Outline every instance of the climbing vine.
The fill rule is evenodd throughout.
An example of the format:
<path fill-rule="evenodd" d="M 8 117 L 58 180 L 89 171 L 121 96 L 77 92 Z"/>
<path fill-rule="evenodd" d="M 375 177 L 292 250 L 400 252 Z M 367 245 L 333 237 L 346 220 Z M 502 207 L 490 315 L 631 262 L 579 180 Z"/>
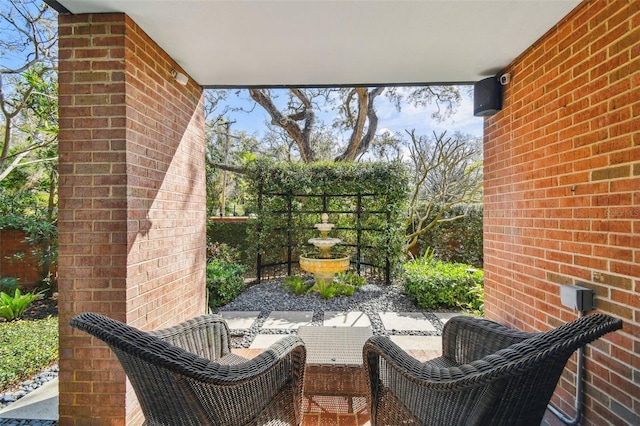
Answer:
<path fill-rule="evenodd" d="M 247 167 L 249 210 L 255 213 L 255 219 L 251 221 L 251 241 L 260 276 L 262 267 L 286 266 L 289 276 L 296 267 L 299 256 L 312 253 L 315 248 L 307 243 L 308 239 L 319 235 L 312 225 L 319 222 L 321 213 L 327 212 L 331 223 L 336 225 L 330 236 L 342 239 L 344 243 L 334 248 L 335 254 L 351 256 L 352 267 L 361 272 L 367 267 L 385 270 L 387 280 L 397 269 L 403 260 L 404 226 L 409 181 L 407 171 L 400 162 L 334 163 L 277 163 L 258 159 Z"/>

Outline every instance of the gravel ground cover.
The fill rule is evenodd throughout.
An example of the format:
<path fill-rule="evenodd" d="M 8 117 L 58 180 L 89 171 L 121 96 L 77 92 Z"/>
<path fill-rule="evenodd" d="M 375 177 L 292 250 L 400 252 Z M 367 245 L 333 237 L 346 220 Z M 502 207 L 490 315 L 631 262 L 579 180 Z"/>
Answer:
<path fill-rule="evenodd" d="M 248 347 L 256 334 L 294 334 L 295 330 L 276 330 L 260 329 L 271 311 L 314 311 L 313 325 L 322 325 L 324 311 L 362 311 L 370 317 L 372 332 L 376 335 L 439 335 L 442 331 L 442 324 L 433 313 L 416 307 L 402 292 L 402 288 L 397 285 L 386 285 L 372 282 L 357 289 L 351 297 L 341 296 L 322 300 L 316 292 L 301 296 L 296 296 L 286 290 L 282 280 L 275 279 L 249 286 L 240 296 L 230 303 L 216 309 L 215 313 L 226 311 L 259 311 L 260 315 L 255 323 L 247 330 L 230 330 L 237 338 L 233 341 L 235 347 Z M 437 330 L 433 332 L 386 330 L 379 316 L 379 312 L 422 312 L 433 324 Z"/>

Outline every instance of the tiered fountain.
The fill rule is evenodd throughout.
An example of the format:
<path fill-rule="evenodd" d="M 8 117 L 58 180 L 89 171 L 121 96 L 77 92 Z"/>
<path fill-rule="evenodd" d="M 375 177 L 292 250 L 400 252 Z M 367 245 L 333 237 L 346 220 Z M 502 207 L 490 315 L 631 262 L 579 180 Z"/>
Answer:
<path fill-rule="evenodd" d="M 311 257 L 300 256 L 299 260 L 301 269 L 313 274 L 318 288 L 330 285 L 336 273 L 345 271 L 349 268 L 350 262 L 349 256 L 333 258 L 330 252 L 332 247 L 343 242 L 338 238 L 327 238 L 328 232 L 336 226 L 332 223 L 328 223 L 328 216 L 326 212 L 321 215 L 322 223 L 315 224 L 314 227 L 320 231 L 321 237 L 308 239 L 308 242 L 316 247 L 321 251 L 317 258 Z"/>

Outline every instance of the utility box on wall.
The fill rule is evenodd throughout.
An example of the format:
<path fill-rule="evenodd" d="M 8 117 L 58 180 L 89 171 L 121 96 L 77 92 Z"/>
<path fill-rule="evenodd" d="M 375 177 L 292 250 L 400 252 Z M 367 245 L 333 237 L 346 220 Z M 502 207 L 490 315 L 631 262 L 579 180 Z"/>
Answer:
<path fill-rule="evenodd" d="M 593 310 L 595 307 L 594 301 L 595 291 L 589 288 L 577 285 L 561 285 L 560 291 L 561 303 L 565 306 L 580 311 L 584 311 Z"/>

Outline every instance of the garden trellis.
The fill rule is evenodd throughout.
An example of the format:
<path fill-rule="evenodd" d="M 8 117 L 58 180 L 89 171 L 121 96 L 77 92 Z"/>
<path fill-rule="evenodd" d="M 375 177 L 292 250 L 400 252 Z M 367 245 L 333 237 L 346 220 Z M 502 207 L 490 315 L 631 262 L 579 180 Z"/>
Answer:
<path fill-rule="evenodd" d="M 311 238 L 320 236 L 313 224 L 320 222 L 321 213 L 328 213 L 330 222 L 336 225 L 329 236 L 342 239 L 343 243 L 333 248 L 333 255 L 350 255 L 352 269 L 361 275 L 373 276 L 389 282 L 402 257 L 403 228 L 408 182 L 406 171 L 400 163 L 327 163 L 299 164 L 258 162 L 250 167 L 250 187 L 252 210 L 257 214 L 250 228 L 251 247 L 255 247 L 255 260 L 258 280 L 273 276 L 299 274 L 299 256 L 314 253 L 314 248 L 306 242 Z"/>

